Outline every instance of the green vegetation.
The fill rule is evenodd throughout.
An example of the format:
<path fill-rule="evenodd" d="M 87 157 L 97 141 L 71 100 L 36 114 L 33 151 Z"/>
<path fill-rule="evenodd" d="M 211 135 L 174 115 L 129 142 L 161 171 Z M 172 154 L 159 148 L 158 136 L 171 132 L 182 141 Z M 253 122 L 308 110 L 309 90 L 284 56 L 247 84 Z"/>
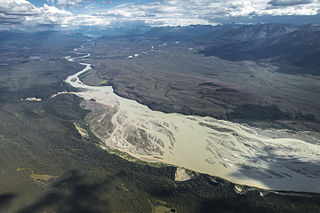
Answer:
<path fill-rule="evenodd" d="M 263 197 L 259 195 L 260 190 L 243 186 L 244 194 L 237 194 L 234 189 L 234 184 L 221 179 L 201 174 L 193 173 L 193 179 L 185 182 L 174 182 L 176 168 L 171 166 L 155 164 L 149 164 L 136 160 L 132 162 L 128 161 L 129 156 L 110 149 L 108 152 L 100 148 L 101 143 L 90 130 L 86 122 L 88 111 L 80 107 L 81 99 L 74 95 L 69 94 L 61 95 L 51 99 L 50 95 L 66 90 L 74 90 L 62 82 L 67 76 L 78 71 L 80 67 L 74 63 L 66 62 L 58 52 L 49 56 L 43 53 L 43 61 L 26 61 L 21 64 L 19 52 L 17 48 L 12 53 L 18 55 L 10 65 L 1 67 L 0 90 L 0 212 L 129 212 L 150 212 L 162 209 L 173 209 L 178 212 L 320 212 L 320 196 L 316 194 L 297 193 L 292 195 L 270 193 Z M 36 102 L 19 100 L 29 97 L 41 97 L 44 101 Z M 74 123 L 78 125 L 88 133 L 88 137 L 81 137 Z M 160 80 L 155 87 L 162 88 Z M 197 84 L 208 81 L 196 80 Z M 8 57 L 4 51 L 3 59 Z"/>
<path fill-rule="evenodd" d="M 1 119 L 7 126 L 1 128 L 1 133 L 8 140 L 1 140 L 1 150 L 7 150 L 1 157 L 1 168 L 2 168 L 0 185 L 3 193 L 14 195 L 5 203 L 10 203 L 2 210 L 10 212 L 38 212 L 54 210 L 58 212 L 75 211 L 81 210 L 91 212 L 121 212 L 125 211 L 136 212 L 151 212 L 153 207 L 161 205 L 175 209 L 179 212 L 237 211 L 248 212 L 277 212 L 280 208 L 284 211 L 298 212 L 307 207 L 310 212 L 319 210 L 320 197 L 315 196 L 311 198 L 298 196 L 289 196 L 270 194 L 262 198 L 257 190 L 244 187 L 248 192 L 240 196 L 234 190 L 234 185 L 223 180 L 205 175 L 193 175 L 194 179 L 184 182 L 174 182 L 175 167 L 161 166 L 154 167 L 141 162 L 137 163 L 130 162 L 114 154 L 110 154 L 99 147 L 99 142 L 91 133 L 89 138 L 82 138 L 72 123 L 78 122 L 84 128 L 86 124 L 82 122 L 87 112 L 80 107 L 81 99 L 73 95 L 60 95 L 53 99 L 37 103 L 21 102 L 17 104 L 2 104 Z"/>
<path fill-rule="evenodd" d="M 275 105 L 263 107 L 264 106 L 255 105 L 251 105 L 245 104 L 236 109 L 236 110 L 228 115 L 228 117 L 233 118 L 247 119 L 262 120 L 268 119 L 272 120 L 281 119 L 290 119 L 289 115 L 283 112 Z"/>
<path fill-rule="evenodd" d="M 170 166 L 162 163 L 150 162 L 146 162 L 138 159 L 134 157 L 127 153 L 119 151 L 119 150 L 103 145 L 102 144 L 103 149 L 104 149 L 110 154 L 114 154 L 130 162 L 132 162 L 141 165 L 148 165 L 148 166 L 160 168 L 161 167 Z"/>

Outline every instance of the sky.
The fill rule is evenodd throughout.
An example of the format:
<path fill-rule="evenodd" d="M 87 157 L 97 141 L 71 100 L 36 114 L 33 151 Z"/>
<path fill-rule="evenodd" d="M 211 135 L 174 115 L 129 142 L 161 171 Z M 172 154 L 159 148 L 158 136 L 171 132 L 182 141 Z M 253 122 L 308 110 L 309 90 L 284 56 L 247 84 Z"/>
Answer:
<path fill-rule="evenodd" d="M 320 23 L 320 0 L 216 0 L 0 0 L 0 30 L 13 29 L 52 28 L 73 28 L 85 26 L 104 27 L 117 26 L 130 23 L 136 23 L 153 26 L 184 26 L 200 24 L 211 25 L 230 23 L 284 22 L 302 24 L 311 22 L 316 23 Z"/>

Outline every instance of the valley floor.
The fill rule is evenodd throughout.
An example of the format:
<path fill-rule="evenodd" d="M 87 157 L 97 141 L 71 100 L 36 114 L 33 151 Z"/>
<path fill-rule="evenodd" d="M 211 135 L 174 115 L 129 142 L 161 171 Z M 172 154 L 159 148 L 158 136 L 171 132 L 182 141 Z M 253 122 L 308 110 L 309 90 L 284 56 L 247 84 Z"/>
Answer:
<path fill-rule="evenodd" d="M 320 154 L 320 146 L 318 142 L 319 135 L 306 133 L 302 131 L 293 133 L 288 130 L 284 131 L 278 130 L 264 130 L 213 118 L 178 114 L 174 113 L 168 114 L 151 110 L 147 107 L 134 101 L 117 96 L 111 86 L 89 86 L 80 81 L 79 76 L 90 70 L 91 64 L 80 63 L 86 67 L 79 72 L 67 78 L 67 82 L 76 88 L 85 90 L 80 92 L 74 93 L 86 100 L 81 105 L 85 108 L 91 110 L 88 121 L 92 130 L 107 145 L 125 152 L 146 161 L 166 163 L 186 168 L 191 170 L 224 178 L 235 183 L 275 190 L 314 192 L 320 193 L 320 187 L 314 187 L 320 185 L 320 167 L 318 161 Z"/>

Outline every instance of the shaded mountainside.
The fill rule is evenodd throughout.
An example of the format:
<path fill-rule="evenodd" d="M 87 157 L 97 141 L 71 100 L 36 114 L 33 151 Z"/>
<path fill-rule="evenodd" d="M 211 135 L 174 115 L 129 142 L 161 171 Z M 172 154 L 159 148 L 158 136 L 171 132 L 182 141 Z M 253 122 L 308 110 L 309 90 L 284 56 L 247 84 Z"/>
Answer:
<path fill-rule="evenodd" d="M 168 41 L 172 40 L 177 40 L 201 44 L 203 49 L 198 51 L 207 56 L 217 56 L 224 59 L 236 61 L 243 60 L 260 60 L 262 59 L 271 61 L 275 63 L 280 67 L 279 71 L 287 73 L 307 74 L 320 75 L 319 67 L 320 55 L 320 29 L 319 24 L 298 25 L 288 24 L 272 24 L 240 25 L 235 24 L 212 26 L 202 25 L 196 25 L 184 27 L 164 27 L 148 29 L 141 31 L 138 30 L 130 32 L 123 33 L 121 37 L 134 38 L 141 38 Z M 99 39 L 108 39 L 111 37 L 107 35 Z"/>
<path fill-rule="evenodd" d="M 119 37 L 130 39 L 143 39 L 163 41 L 174 41 L 176 40 L 188 42 L 200 45 L 199 53 L 209 56 L 216 56 L 228 60 L 236 61 L 247 60 L 265 60 L 273 62 L 280 67 L 279 72 L 298 74 L 307 74 L 320 75 L 320 28 L 319 24 L 298 25 L 288 24 L 279 24 L 271 23 L 269 24 L 243 25 L 234 24 L 213 26 L 203 25 L 195 25 L 183 27 L 162 27 L 147 29 L 149 28 L 134 28 L 130 31 L 118 30 L 122 33 L 117 35 L 112 31 L 105 31 L 106 35 L 102 36 L 97 40 L 104 40 Z"/>
<path fill-rule="evenodd" d="M 320 75 L 320 68 L 319 64 L 320 54 L 320 32 L 318 28 L 311 25 L 298 27 L 289 25 L 259 25 L 250 27 L 246 26 L 235 29 L 223 34 L 221 37 L 223 41 L 218 40 L 214 41 L 207 47 L 199 52 L 207 56 L 217 56 L 229 60 L 258 60 L 265 59 L 274 62 L 280 66 L 280 72 L 286 72 L 296 74 L 309 74 Z"/>

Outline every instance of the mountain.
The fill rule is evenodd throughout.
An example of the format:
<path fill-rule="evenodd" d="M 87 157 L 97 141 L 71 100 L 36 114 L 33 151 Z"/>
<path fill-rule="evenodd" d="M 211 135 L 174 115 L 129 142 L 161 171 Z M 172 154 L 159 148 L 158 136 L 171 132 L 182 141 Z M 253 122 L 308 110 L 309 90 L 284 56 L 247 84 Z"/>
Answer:
<path fill-rule="evenodd" d="M 22 31 L 4 31 L 0 32 L 1 45 L 10 44 L 10 42 L 15 42 L 13 47 L 18 48 L 30 49 L 33 53 L 54 52 L 58 51 L 63 52 L 66 50 L 77 47 L 79 44 L 79 42 L 83 42 L 88 40 L 89 38 L 85 36 L 80 33 L 69 31 L 56 31 L 51 30 L 47 31 L 28 32 Z"/>
<path fill-rule="evenodd" d="M 236 61 L 243 60 L 267 60 L 276 63 L 280 67 L 279 71 L 292 73 L 320 75 L 319 61 L 320 57 L 320 29 L 318 24 L 299 26 L 284 24 L 263 24 L 259 25 L 241 26 L 232 29 L 217 36 L 218 32 L 214 32 L 211 38 L 214 38 L 207 47 L 199 52 L 207 56 L 216 56 L 224 59 Z"/>
<path fill-rule="evenodd" d="M 320 75 L 320 24 L 314 23 L 315 24 L 300 25 L 271 23 L 269 24 L 257 24 L 247 25 L 233 24 L 212 26 L 206 25 L 193 25 L 185 27 L 162 27 L 139 30 L 139 28 L 133 28 L 128 31 L 121 30 L 117 33 L 112 31 L 99 38 L 102 39 L 108 39 L 118 36 L 120 31 L 122 37 L 137 39 L 148 39 L 170 41 L 184 41 L 198 46 L 199 53 L 208 56 L 216 56 L 224 59 L 233 61 L 250 60 L 256 61 L 261 60 L 266 60 L 280 67 L 279 72 L 298 74 L 307 74 Z"/>

